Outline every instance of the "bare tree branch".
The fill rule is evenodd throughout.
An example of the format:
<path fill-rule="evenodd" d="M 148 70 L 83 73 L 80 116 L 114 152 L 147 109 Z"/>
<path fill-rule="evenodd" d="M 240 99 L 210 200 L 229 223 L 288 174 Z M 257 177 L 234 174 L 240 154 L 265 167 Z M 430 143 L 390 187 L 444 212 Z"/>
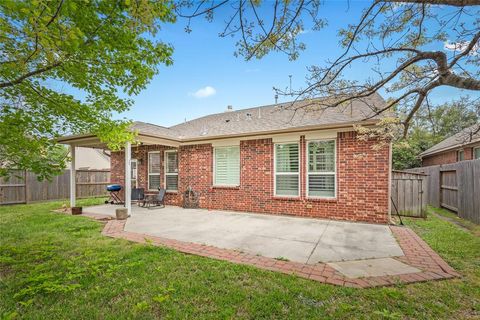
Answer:
<path fill-rule="evenodd" d="M 54 63 L 49 65 L 29 72 L 17 78 L 10 81 L 2 82 L 0 84 L 0 88 L 4 88 L 16 85 L 24 81 L 24 80 L 33 76 L 41 74 L 51 70 L 61 65 L 64 61 L 58 61 Z"/>
<path fill-rule="evenodd" d="M 441 5 L 446 5 L 460 7 L 469 6 L 480 5 L 480 0 L 400 0 L 381 0 L 386 2 L 401 3 L 411 3 L 422 4 Z"/>

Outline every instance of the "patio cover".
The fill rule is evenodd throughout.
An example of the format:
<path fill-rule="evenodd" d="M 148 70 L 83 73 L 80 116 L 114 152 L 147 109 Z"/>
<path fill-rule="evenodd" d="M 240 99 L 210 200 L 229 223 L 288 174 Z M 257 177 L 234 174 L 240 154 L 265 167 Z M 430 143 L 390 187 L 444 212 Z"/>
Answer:
<path fill-rule="evenodd" d="M 76 147 L 108 149 L 108 146 L 99 139 L 96 135 L 90 134 L 84 134 L 82 135 L 74 135 L 61 137 L 56 141 L 61 144 L 68 144 L 70 147 L 71 156 L 70 179 L 70 206 L 75 208 L 76 202 L 76 187 L 75 156 Z M 132 215 L 131 204 L 131 143 L 127 142 L 124 147 L 125 153 L 125 166 L 124 170 L 125 182 L 124 188 L 125 192 L 125 202 L 124 206 L 127 210 L 129 215 Z M 134 144 L 139 145 L 151 145 L 156 144 L 174 147 L 178 147 L 180 143 L 169 137 L 150 134 L 138 133 Z"/>

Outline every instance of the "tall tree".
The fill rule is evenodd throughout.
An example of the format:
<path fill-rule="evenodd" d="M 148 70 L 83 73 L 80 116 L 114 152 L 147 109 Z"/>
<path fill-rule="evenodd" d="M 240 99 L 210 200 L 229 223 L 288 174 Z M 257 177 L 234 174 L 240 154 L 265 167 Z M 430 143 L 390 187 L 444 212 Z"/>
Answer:
<path fill-rule="evenodd" d="M 419 154 L 431 147 L 435 144 L 455 134 L 480 122 L 480 99 L 473 99 L 469 97 L 461 97 L 459 100 L 442 104 L 419 110 L 413 118 L 409 127 L 409 133 L 407 137 L 397 137 L 393 144 L 393 165 L 395 169 L 403 169 L 421 166 L 421 161 Z"/>
<path fill-rule="evenodd" d="M 129 123 L 123 120 L 118 121 L 112 120 L 112 113 L 125 111 L 131 104 L 130 96 L 140 92 L 157 72 L 160 64 L 168 65 L 172 63 L 172 46 L 152 39 L 162 24 L 174 22 L 173 4 L 169 1 L 131 0 L 118 1 L 98 0 L 92 1 L 44 0 L 2 0 L 0 4 L 0 138 L 0 174 L 5 174 L 6 166 L 32 170 L 44 179 L 60 171 L 65 164 L 65 156 L 57 150 L 54 139 L 60 135 L 93 132 L 113 148 L 117 148 L 126 141 L 134 138 L 126 129 Z"/>
<path fill-rule="evenodd" d="M 329 96 L 325 103 L 314 101 L 320 108 L 333 108 L 347 105 L 354 99 L 361 99 L 379 91 L 391 97 L 384 106 L 370 105 L 373 116 L 396 109 L 402 111 L 403 116 L 400 120 L 405 136 L 409 131 L 409 127 L 415 115 L 419 110 L 428 108 L 428 97 L 438 88 L 447 87 L 463 90 L 480 91 L 480 0 L 375 0 L 367 5 L 356 23 L 339 30 L 340 45 L 343 49 L 342 54 L 332 61 L 310 67 L 306 87 L 295 92 L 298 98 Z M 222 35 L 237 35 L 238 40 L 236 53 L 248 59 L 261 57 L 271 51 L 285 52 L 294 60 L 305 47 L 297 38 L 307 22 L 313 18 L 313 29 L 319 29 L 325 26 L 325 20 L 321 18 L 321 1 L 279 1 L 269 2 L 240 0 L 233 3 L 225 1 L 187 1 L 188 5 L 177 7 L 180 16 L 190 19 L 203 15 L 212 20 L 215 12 L 224 7 L 231 12 Z M 371 72 L 363 79 L 350 79 L 345 77 L 345 70 L 366 64 L 371 67 Z M 271 8 L 269 16 L 258 14 L 262 6 Z M 277 90 L 279 94 L 291 95 L 290 91 Z M 472 130 L 480 130 L 480 125 Z M 393 121 L 385 121 L 390 125 Z"/>

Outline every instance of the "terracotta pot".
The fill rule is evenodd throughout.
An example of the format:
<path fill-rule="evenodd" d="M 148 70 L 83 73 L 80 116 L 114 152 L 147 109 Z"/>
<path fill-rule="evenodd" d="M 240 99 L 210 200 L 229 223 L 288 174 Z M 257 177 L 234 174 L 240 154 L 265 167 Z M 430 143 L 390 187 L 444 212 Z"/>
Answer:
<path fill-rule="evenodd" d="M 78 215 L 82 214 L 82 207 L 72 207 L 71 210 L 72 215 Z"/>

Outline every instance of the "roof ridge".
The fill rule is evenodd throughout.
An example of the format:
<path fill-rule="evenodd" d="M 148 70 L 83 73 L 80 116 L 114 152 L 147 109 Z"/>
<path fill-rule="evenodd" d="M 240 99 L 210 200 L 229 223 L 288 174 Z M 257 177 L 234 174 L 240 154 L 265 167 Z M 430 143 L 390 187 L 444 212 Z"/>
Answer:
<path fill-rule="evenodd" d="M 217 116 L 215 115 L 233 114 L 243 112 L 250 110 L 265 108 L 269 108 L 287 105 L 288 104 L 292 104 L 306 101 L 307 100 L 318 100 L 322 98 L 320 97 L 316 97 L 318 98 L 308 98 L 278 103 L 263 105 L 258 106 L 254 107 L 250 107 L 236 110 L 219 112 L 215 113 L 208 114 L 200 117 L 189 120 L 185 122 L 174 125 L 167 128 L 171 128 L 189 123 L 190 122 L 199 120 L 208 117 Z"/>

